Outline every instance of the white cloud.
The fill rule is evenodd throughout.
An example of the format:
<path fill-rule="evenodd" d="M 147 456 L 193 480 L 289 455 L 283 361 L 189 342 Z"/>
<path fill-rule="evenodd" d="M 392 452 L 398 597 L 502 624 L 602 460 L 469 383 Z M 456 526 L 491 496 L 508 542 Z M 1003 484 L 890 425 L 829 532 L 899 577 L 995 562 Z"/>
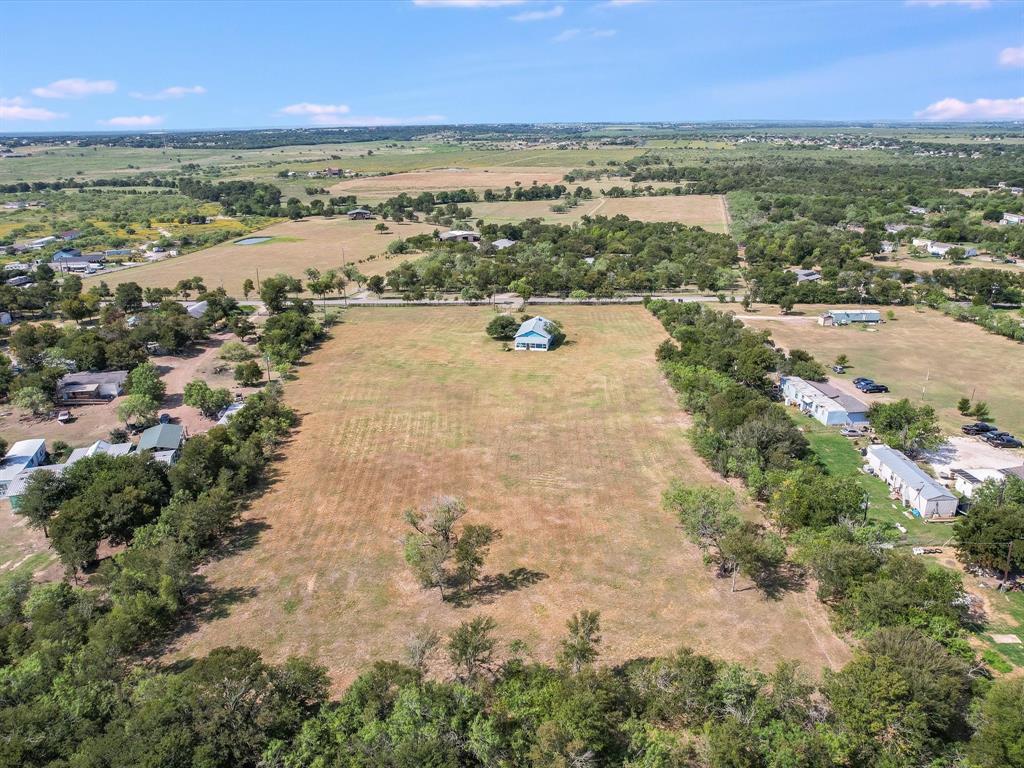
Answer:
<path fill-rule="evenodd" d="M 950 97 L 938 101 L 915 113 L 916 117 L 929 120 L 947 121 L 968 120 L 985 120 L 1024 119 L 1024 97 L 1004 99 L 989 99 L 981 98 L 971 102 L 966 102 Z"/>
<path fill-rule="evenodd" d="M 565 8 L 561 5 L 557 5 L 547 10 L 526 11 L 510 17 L 511 21 L 522 22 L 531 22 L 557 18 L 563 15 Z"/>
<path fill-rule="evenodd" d="M 134 92 L 130 94 L 134 98 L 146 100 L 162 100 L 182 98 L 187 95 L 201 95 L 206 93 L 206 88 L 200 85 L 193 86 L 171 86 L 154 93 L 148 93 Z"/>
<path fill-rule="evenodd" d="M 422 7 L 472 8 L 488 8 L 512 6 L 524 4 L 525 0 L 413 0 L 414 5 Z"/>
<path fill-rule="evenodd" d="M 66 114 L 57 113 L 44 108 L 30 106 L 20 97 L 13 98 L 0 98 L 0 121 L 9 120 L 49 121 L 66 117 Z"/>
<path fill-rule="evenodd" d="M 86 96 L 100 94 L 109 94 L 115 92 L 117 87 L 116 82 L 109 80 L 100 80 L 92 81 L 80 78 L 71 78 L 56 81 L 44 86 L 32 89 L 33 94 L 41 98 L 69 99 L 82 98 Z"/>
<path fill-rule="evenodd" d="M 992 5 L 991 0 L 906 0 L 906 5 L 932 8 L 946 6 L 959 6 L 968 8 L 972 10 L 979 10 L 988 8 Z"/>
<path fill-rule="evenodd" d="M 999 56 L 999 62 L 1002 67 L 1019 68 L 1024 67 L 1024 46 L 1019 47 L 1009 47 L 1002 50 Z"/>
<path fill-rule="evenodd" d="M 568 28 L 552 38 L 552 42 L 557 43 L 562 43 L 584 38 L 597 39 L 613 37 L 617 32 L 613 29 L 598 29 L 590 28 L 586 29 L 574 28 Z"/>
<path fill-rule="evenodd" d="M 164 120 L 163 116 L 143 115 L 136 116 L 120 116 L 98 121 L 102 125 L 113 127 L 137 128 L 150 127 L 154 127 L 162 124 Z"/>
<path fill-rule="evenodd" d="M 304 102 L 294 104 L 284 107 L 278 111 L 282 114 L 297 116 L 308 116 L 314 119 L 321 117 L 330 117 L 349 113 L 350 109 L 347 105 L 339 104 L 317 104 Z"/>

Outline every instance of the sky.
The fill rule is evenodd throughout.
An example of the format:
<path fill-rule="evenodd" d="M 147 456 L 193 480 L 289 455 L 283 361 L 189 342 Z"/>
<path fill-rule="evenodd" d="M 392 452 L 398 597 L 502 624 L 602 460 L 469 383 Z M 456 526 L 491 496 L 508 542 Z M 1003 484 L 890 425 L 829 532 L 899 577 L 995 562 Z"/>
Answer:
<path fill-rule="evenodd" d="M 1024 120 L 1024 0 L 892 0 L 888 2 L 675 2 L 668 0 L 398 0 L 391 2 L 48 2 L 5 2 L 0 37 L 0 132 L 131 131 L 269 127 L 476 123 L 765 120 Z"/>

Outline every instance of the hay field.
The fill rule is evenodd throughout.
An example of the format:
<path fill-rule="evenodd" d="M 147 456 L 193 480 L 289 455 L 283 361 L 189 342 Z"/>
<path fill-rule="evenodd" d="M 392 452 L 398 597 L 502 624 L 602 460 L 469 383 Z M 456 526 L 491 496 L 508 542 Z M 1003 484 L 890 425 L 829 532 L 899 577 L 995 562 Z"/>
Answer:
<path fill-rule="evenodd" d="M 304 419 L 277 466 L 273 485 L 246 515 L 262 529 L 252 546 L 204 568 L 203 575 L 225 597 L 218 609 L 172 649 L 172 656 L 201 653 L 224 644 L 248 644 L 276 660 L 295 653 L 310 653 L 329 668 L 337 689 L 376 659 L 399 658 L 410 635 L 427 626 L 443 631 L 480 613 L 495 617 L 502 640 L 523 639 L 534 657 L 551 660 L 569 614 L 584 607 L 602 610 L 604 661 L 664 652 L 684 643 L 716 656 L 771 666 L 778 657 L 802 660 L 814 673 L 847 660 L 848 647 L 831 633 L 824 611 L 809 589 L 772 602 L 753 589 L 730 594 L 728 581 L 713 579 L 660 504 L 660 495 L 672 477 L 695 483 L 721 483 L 692 453 L 685 437 L 686 419 L 657 367 L 653 352 L 665 334 L 653 317 L 639 307 L 558 307 L 549 316 L 563 322 L 570 342 L 551 354 L 508 353 L 484 334 L 489 308 L 350 309 L 330 341 L 311 355 L 286 396 Z M 491 522 L 504 532 L 487 562 L 485 575 L 524 573 L 523 582 L 461 608 L 441 603 L 436 592 L 419 588 L 402 557 L 403 510 L 440 494 L 459 495 L 472 511 L 466 522 Z"/>
<path fill-rule="evenodd" d="M 728 232 L 724 195 L 686 195 L 674 196 L 623 198 L 608 198 L 599 211 L 600 215 L 611 216 L 623 214 L 630 218 L 645 221 L 676 221 L 693 226 L 699 226 L 709 231 L 723 233 Z"/>
<path fill-rule="evenodd" d="M 173 286 L 180 280 L 196 275 L 202 276 L 209 288 L 223 286 L 229 294 L 241 298 L 241 285 L 247 277 L 255 282 L 258 271 L 261 279 L 281 272 L 299 277 L 308 266 L 320 269 L 340 268 L 344 260 L 356 264 L 365 275 L 382 274 L 403 261 L 418 258 L 422 254 L 409 254 L 387 257 L 386 246 L 391 240 L 434 231 L 435 225 L 388 222 L 390 233 L 381 235 L 373 230 L 378 221 L 350 221 L 344 217 L 330 219 L 316 218 L 278 223 L 259 231 L 248 233 L 248 237 L 269 236 L 276 239 L 253 245 L 237 245 L 230 241 L 196 252 L 120 271 L 85 278 L 86 285 L 103 279 L 111 287 L 121 282 L 134 281 L 145 287 Z M 365 260 L 375 254 L 375 260 Z"/>
<path fill-rule="evenodd" d="M 535 181 L 539 184 L 555 184 L 564 183 L 562 178 L 569 168 L 525 167 L 518 168 L 506 167 L 482 168 L 452 167 L 445 168 L 349 179 L 338 182 L 328 187 L 332 195 L 355 194 L 361 200 L 380 201 L 404 191 L 414 195 L 423 191 L 470 189 L 483 190 L 489 188 L 500 191 L 507 186 L 514 187 L 518 181 L 522 186 L 531 186 Z"/>
<path fill-rule="evenodd" d="M 757 315 L 742 316 L 748 325 L 769 330 L 777 343 L 788 349 L 795 347 L 811 352 L 823 363 L 830 364 L 840 352 L 847 354 L 853 366 L 842 378 L 847 380 L 860 376 L 872 378 L 889 386 L 892 396 L 934 406 L 945 430 L 959 433 L 959 426 L 967 421 L 955 409 L 961 395 L 989 403 L 995 424 L 1020 436 L 1024 434 L 1024 414 L 1020 384 L 1024 379 L 1024 346 L 989 332 L 976 325 L 958 322 L 936 311 L 901 307 L 893 308 L 897 320 L 883 323 L 875 331 L 862 326 L 830 328 L 817 325 L 816 318 L 826 307 L 822 305 L 800 305 L 803 316 L 778 319 L 778 307 L 760 307 Z"/>

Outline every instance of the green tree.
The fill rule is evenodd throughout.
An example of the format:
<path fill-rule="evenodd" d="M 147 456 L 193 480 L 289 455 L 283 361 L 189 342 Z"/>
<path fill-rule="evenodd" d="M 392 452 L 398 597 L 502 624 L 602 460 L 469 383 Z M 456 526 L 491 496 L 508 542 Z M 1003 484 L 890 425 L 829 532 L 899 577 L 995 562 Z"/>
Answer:
<path fill-rule="evenodd" d="M 129 373 L 126 383 L 126 391 L 131 394 L 144 396 L 157 403 L 162 402 L 166 389 L 165 383 L 161 380 L 159 372 L 155 365 L 149 362 L 144 362 L 137 366 Z"/>
<path fill-rule="evenodd" d="M 973 733 L 966 751 L 967 763 L 971 768 L 1024 768 L 1024 678 L 998 679 L 975 705 L 970 717 Z"/>
<path fill-rule="evenodd" d="M 513 293 L 518 295 L 522 298 L 523 306 L 527 306 L 526 305 L 533 294 L 533 290 L 529 283 L 524 279 L 518 279 L 509 284 L 509 290 Z"/>
<path fill-rule="evenodd" d="M 868 419 L 878 435 L 886 444 L 912 455 L 937 447 L 943 440 L 934 409 L 928 405 L 916 407 L 906 398 L 892 403 L 873 403 L 868 412 Z"/>
<path fill-rule="evenodd" d="M 38 417 L 48 412 L 52 407 L 52 401 L 41 388 L 34 386 L 20 388 L 11 399 L 14 406 L 31 412 L 34 416 Z"/>
<path fill-rule="evenodd" d="M 380 275 L 373 275 L 368 278 L 367 283 L 369 290 L 379 297 L 382 295 L 385 289 L 385 278 Z"/>
<path fill-rule="evenodd" d="M 867 500 L 864 492 L 855 479 L 830 476 L 814 468 L 802 467 L 785 474 L 774 490 L 769 501 L 769 512 L 780 528 L 791 531 L 806 527 L 820 529 L 840 523 L 860 522 L 866 517 Z"/>
<path fill-rule="evenodd" d="M 990 409 L 987 403 L 983 401 L 975 403 L 970 415 L 979 421 L 988 421 L 991 417 Z"/>
<path fill-rule="evenodd" d="M 520 324 L 513 316 L 502 314 L 494 317 L 488 324 L 486 328 L 487 334 L 492 338 L 498 340 L 510 340 L 514 338 Z"/>
<path fill-rule="evenodd" d="M 729 572 L 729 560 L 721 547 L 726 536 L 741 525 L 740 519 L 735 512 L 736 502 L 733 492 L 727 488 L 716 488 L 708 486 L 688 486 L 675 481 L 664 494 L 663 503 L 666 509 L 676 515 L 688 539 L 699 547 L 706 563 L 717 565 L 722 574 Z"/>
<path fill-rule="evenodd" d="M 224 388 L 212 389 L 203 379 L 195 379 L 184 386 L 184 403 L 199 410 L 208 418 L 214 418 L 225 408 L 229 405 L 232 400 L 231 392 Z"/>
<path fill-rule="evenodd" d="M 958 411 L 961 415 L 966 417 L 971 415 L 972 404 L 970 399 L 966 397 L 961 397 L 958 402 L 957 407 Z"/>
<path fill-rule="evenodd" d="M 466 622 L 462 622 L 449 636 L 447 648 L 450 661 L 459 673 L 459 678 L 465 681 L 473 681 L 489 669 L 492 663 L 497 642 L 493 635 L 497 625 L 493 618 L 480 616 Z"/>
<path fill-rule="evenodd" d="M 592 665 L 598 656 L 598 649 L 601 641 L 600 628 L 600 611 L 583 610 L 573 614 L 567 622 L 568 636 L 561 641 L 558 658 L 560 663 L 574 674 L 578 674 L 585 667 Z"/>
<path fill-rule="evenodd" d="M 60 473 L 46 471 L 38 471 L 31 474 L 19 499 L 17 507 L 14 512 L 27 520 L 29 526 L 43 531 L 44 535 L 49 536 L 48 525 L 68 494 L 68 484 Z"/>
<path fill-rule="evenodd" d="M 781 537 L 752 522 L 746 521 L 728 531 L 721 540 L 720 549 L 723 562 L 731 576 L 731 591 L 735 593 L 737 576 L 741 574 L 751 579 L 760 586 L 765 584 L 775 573 L 785 559 L 785 544 Z"/>
<path fill-rule="evenodd" d="M 144 394 L 129 394 L 121 400 L 117 408 L 118 418 L 128 426 L 132 424 L 141 425 L 149 424 L 155 421 L 158 405 L 156 401 Z"/>
<path fill-rule="evenodd" d="M 126 313 L 138 311 L 142 306 L 144 296 L 143 289 L 136 282 L 119 283 L 115 288 L 113 303 L 117 308 Z"/>
<path fill-rule="evenodd" d="M 842 367 L 845 367 L 849 365 L 849 358 L 845 353 L 841 353 L 835 358 L 834 365 Z"/>
<path fill-rule="evenodd" d="M 243 298 L 248 299 L 249 295 L 255 290 L 255 286 L 253 280 L 247 277 L 242 284 Z"/>
<path fill-rule="evenodd" d="M 238 363 L 234 369 L 234 379 L 242 386 L 251 387 L 259 384 L 263 376 L 262 370 L 259 364 L 253 360 L 249 360 Z"/>
<path fill-rule="evenodd" d="M 290 294 L 302 292 L 302 282 L 296 278 L 284 274 L 280 274 L 266 279 L 262 283 L 259 294 L 269 313 L 276 314 L 284 311 Z"/>

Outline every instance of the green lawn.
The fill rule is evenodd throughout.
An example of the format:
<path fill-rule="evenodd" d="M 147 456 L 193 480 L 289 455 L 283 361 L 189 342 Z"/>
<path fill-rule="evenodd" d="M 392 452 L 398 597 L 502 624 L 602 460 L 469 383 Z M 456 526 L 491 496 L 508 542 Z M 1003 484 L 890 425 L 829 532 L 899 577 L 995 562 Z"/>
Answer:
<path fill-rule="evenodd" d="M 1007 594 L 993 593 L 991 599 L 995 608 L 1009 615 L 1010 621 L 995 620 L 990 622 L 978 636 L 985 644 L 987 648 L 999 655 L 1018 668 L 1024 668 L 1024 644 L 997 644 L 992 641 L 990 634 L 1015 634 L 1024 640 L 1024 593 L 1017 592 Z"/>
<path fill-rule="evenodd" d="M 926 523 L 916 518 L 908 518 L 900 505 L 889 498 L 889 489 L 883 481 L 860 471 L 863 461 L 858 449 L 867 443 L 862 440 L 851 440 L 840 435 L 837 428 L 824 426 L 809 417 L 794 414 L 794 418 L 803 430 L 814 452 L 834 476 L 855 478 L 869 496 L 869 516 L 874 519 L 901 525 L 907 529 L 904 544 L 908 546 L 934 546 L 943 544 L 951 534 L 951 529 L 948 525 L 937 523 Z"/>

